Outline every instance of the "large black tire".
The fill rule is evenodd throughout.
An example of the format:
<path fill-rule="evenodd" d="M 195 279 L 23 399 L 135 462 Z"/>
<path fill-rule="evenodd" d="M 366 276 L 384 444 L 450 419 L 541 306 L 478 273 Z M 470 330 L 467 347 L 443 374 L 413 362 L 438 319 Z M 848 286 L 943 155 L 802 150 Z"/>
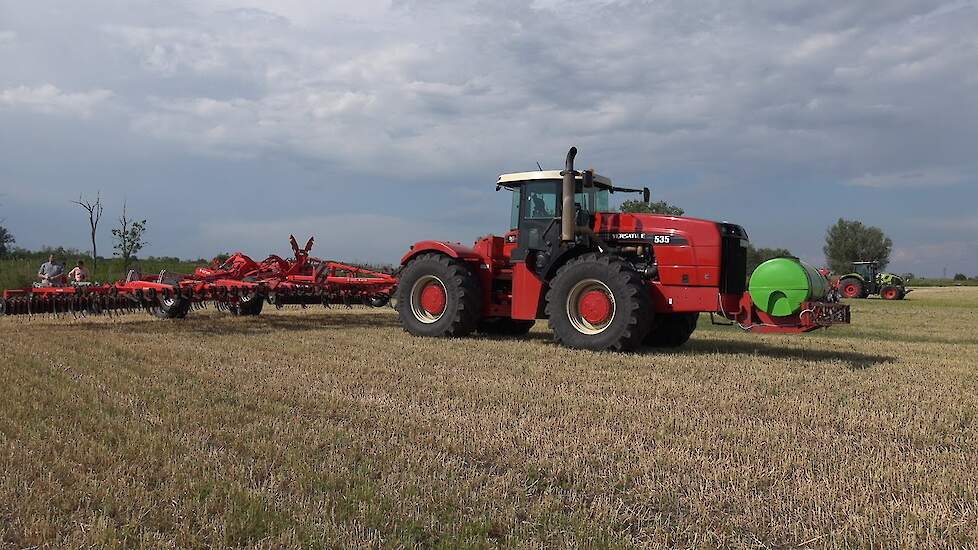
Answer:
<path fill-rule="evenodd" d="M 550 286 L 547 296 L 546 312 L 557 343 L 578 349 L 630 351 L 638 348 L 651 328 L 654 315 L 650 293 L 639 274 L 619 258 L 603 254 L 589 253 L 571 260 L 559 269 Z M 588 309 L 593 317 L 602 308 L 587 308 L 586 301 L 596 296 L 596 301 L 610 307 L 604 307 L 604 315 L 589 320 Z"/>
<path fill-rule="evenodd" d="M 154 310 L 157 317 L 165 319 L 181 319 L 186 317 L 191 307 L 191 303 L 189 299 L 182 297 L 176 297 L 164 298 L 161 294 L 158 298 L 158 307 Z"/>
<path fill-rule="evenodd" d="M 653 327 L 644 340 L 644 345 L 655 347 L 673 348 L 681 346 L 687 342 L 697 326 L 699 313 L 661 313 L 656 315 Z"/>
<path fill-rule="evenodd" d="M 479 279 L 464 262 L 438 253 L 426 253 L 412 260 L 401 272 L 395 303 L 404 330 L 414 335 L 434 337 L 460 337 L 468 335 L 475 330 L 481 318 L 482 296 Z"/>
<path fill-rule="evenodd" d="M 535 324 L 535 320 L 521 320 L 504 317 L 483 318 L 478 324 L 477 329 L 479 333 L 494 335 L 519 336 L 527 334 Z"/>
<path fill-rule="evenodd" d="M 839 290 L 842 296 L 846 298 L 866 298 L 867 294 L 866 295 L 865 287 L 862 281 L 855 277 L 844 277 L 839 282 Z"/>
<path fill-rule="evenodd" d="M 263 308 L 265 299 L 260 294 L 247 294 L 239 298 L 237 302 L 228 304 L 228 310 L 232 315 L 239 316 L 256 316 L 260 314 Z"/>

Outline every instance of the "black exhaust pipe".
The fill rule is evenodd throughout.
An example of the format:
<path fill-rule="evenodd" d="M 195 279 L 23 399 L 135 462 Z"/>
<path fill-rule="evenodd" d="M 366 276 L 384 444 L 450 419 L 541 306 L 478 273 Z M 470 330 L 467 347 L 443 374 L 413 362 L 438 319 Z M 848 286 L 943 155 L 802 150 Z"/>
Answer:
<path fill-rule="evenodd" d="M 574 201 L 577 173 L 574 168 L 574 162 L 577 152 L 576 147 L 571 147 L 567 154 L 565 162 L 565 170 L 560 174 L 563 176 L 562 193 L 561 234 L 561 240 L 565 243 L 575 241 L 575 212 Z"/>

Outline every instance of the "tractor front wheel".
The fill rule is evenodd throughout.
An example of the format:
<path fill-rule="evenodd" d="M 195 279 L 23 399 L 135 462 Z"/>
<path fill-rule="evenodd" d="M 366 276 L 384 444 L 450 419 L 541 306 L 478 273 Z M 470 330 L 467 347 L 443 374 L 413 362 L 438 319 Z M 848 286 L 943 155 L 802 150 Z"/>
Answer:
<path fill-rule="evenodd" d="M 652 329 L 645 339 L 644 344 L 653 347 L 673 348 L 681 346 L 686 343 L 697 326 L 699 313 L 669 313 L 657 315 Z"/>
<path fill-rule="evenodd" d="M 864 287 L 863 283 L 858 278 L 852 277 L 847 277 L 840 280 L 839 289 L 843 297 L 850 298 L 865 298 Z"/>
<path fill-rule="evenodd" d="M 411 261 L 402 272 L 396 295 L 396 306 L 403 328 L 411 334 L 421 336 L 448 336 L 459 337 L 468 335 L 475 329 L 481 317 L 482 299 L 478 277 L 462 261 L 437 253 L 428 253 L 420 256 Z"/>
<path fill-rule="evenodd" d="M 650 294 L 638 273 L 617 257 L 592 252 L 571 260 L 559 269 L 548 290 L 546 311 L 556 342 L 569 347 L 592 350 L 615 350 L 628 351 L 638 349 L 652 325 L 653 311 Z"/>
<path fill-rule="evenodd" d="M 880 291 L 880 295 L 883 299 L 888 300 L 899 300 L 903 298 L 904 294 L 900 288 L 896 286 L 890 285 L 885 285 Z"/>

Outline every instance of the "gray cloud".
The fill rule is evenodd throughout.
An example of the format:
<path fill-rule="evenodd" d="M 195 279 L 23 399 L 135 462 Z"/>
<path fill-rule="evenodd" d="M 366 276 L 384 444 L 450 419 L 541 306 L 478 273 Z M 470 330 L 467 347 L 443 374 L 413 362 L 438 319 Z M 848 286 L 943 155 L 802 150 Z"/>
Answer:
<path fill-rule="evenodd" d="M 204 240 L 187 237 L 222 223 L 257 246 L 258 237 L 227 214 L 227 197 L 244 188 L 271 206 L 283 202 L 252 178 L 289 176 L 308 198 L 291 203 L 292 212 L 246 208 L 265 227 L 282 227 L 296 217 L 379 216 L 373 224 L 445 230 L 458 239 L 501 228 L 505 198 L 467 199 L 438 189 L 486 190 L 498 172 L 555 164 L 570 143 L 580 146 L 584 159 L 623 183 L 651 184 L 658 196 L 683 203 L 694 214 L 740 220 L 761 244 L 790 246 L 817 261 L 824 227 L 840 216 L 858 217 L 887 229 L 898 243 L 928 246 L 895 222 L 911 193 L 915 207 L 938 215 L 953 203 L 976 199 L 974 144 L 978 135 L 978 49 L 973 31 L 978 15 L 974 2 L 783 2 L 497 1 L 239 2 L 211 1 L 177 4 L 95 2 L 83 9 L 44 2 L 7 6 L 0 41 L 0 113 L 7 127 L 57 125 L 57 132 L 101 135 L 125 143 L 127 169 L 115 178 L 141 182 L 129 194 L 150 202 L 143 207 L 154 215 L 157 175 L 139 171 L 161 165 L 185 175 L 191 165 L 208 171 L 166 183 L 168 194 L 196 194 L 200 201 L 168 247 L 155 237 L 156 252 L 206 254 Z M 20 176 L 0 176 L 0 187 L 31 181 L 60 190 L 57 176 L 35 166 L 53 154 L 67 155 L 70 168 L 99 181 L 85 186 L 124 187 L 89 164 L 118 162 L 119 147 L 72 161 L 70 152 L 50 148 L 39 135 L 35 155 L 0 158 Z M 17 207 L 62 209 L 41 198 L 20 198 Z M 37 118 L 73 113 L 86 118 L 76 123 L 39 122 Z M 350 204 L 311 202 L 341 192 Z M 371 244 L 365 255 L 390 256 L 389 248 Z M 335 188 L 336 176 L 361 184 Z M 455 209 L 472 213 L 456 224 Z M 913 251 L 899 260 L 914 268 Z M 40 232 L 47 243 L 58 236 Z"/>

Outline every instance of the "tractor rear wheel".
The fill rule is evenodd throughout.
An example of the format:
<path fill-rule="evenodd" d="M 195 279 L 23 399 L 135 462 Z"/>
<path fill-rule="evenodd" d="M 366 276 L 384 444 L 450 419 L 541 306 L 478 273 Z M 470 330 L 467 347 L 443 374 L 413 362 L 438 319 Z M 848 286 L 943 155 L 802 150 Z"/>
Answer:
<path fill-rule="evenodd" d="M 462 261 L 437 253 L 427 253 L 414 259 L 402 271 L 396 297 L 396 305 L 403 328 L 409 333 L 420 336 L 444 336 L 459 337 L 468 335 L 475 329 L 481 317 L 482 297 L 478 278 Z"/>
<path fill-rule="evenodd" d="M 863 283 L 858 278 L 852 277 L 847 277 L 840 280 L 839 285 L 839 289 L 843 297 L 850 298 L 865 298 L 866 296 Z"/>
<path fill-rule="evenodd" d="M 158 301 L 158 306 L 155 311 L 157 317 L 165 319 L 181 319 L 186 317 L 190 309 L 191 303 L 189 299 L 182 297 L 165 297 L 159 294 Z"/>
<path fill-rule="evenodd" d="M 546 310 L 555 341 L 569 347 L 593 350 L 615 350 L 628 351 L 638 349 L 650 329 L 654 315 L 650 293 L 638 273 L 617 257 L 601 254 L 589 253 L 571 260 L 559 269 L 547 293 Z"/>
<path fill-rule="evenodd" d="M 494 317 L 484 319 L 480 321 L 477 328 L 478 332 L 485 334 L 495 335 L 518 336 L 527 334 L 535 324 L 535 320 L 524 320 L 514 319 L 507 317 Z"/>
<path fill-rule="evenodd" d="M 880 295 L 883 299 L 888 300 L 899 300 L 903 298 L 904 294 L 900 288 L 896 286 L 892 285 L 885 285 L 880 291 Z"/>
<path fill-rule="evenodd" d="M 670 313 L 657 315 L 652 329 L 644 341 L 645 345 L 655 347 L 675 348 L 681 346 L 687 342 L 697 326 L 699 313 Z"/>

